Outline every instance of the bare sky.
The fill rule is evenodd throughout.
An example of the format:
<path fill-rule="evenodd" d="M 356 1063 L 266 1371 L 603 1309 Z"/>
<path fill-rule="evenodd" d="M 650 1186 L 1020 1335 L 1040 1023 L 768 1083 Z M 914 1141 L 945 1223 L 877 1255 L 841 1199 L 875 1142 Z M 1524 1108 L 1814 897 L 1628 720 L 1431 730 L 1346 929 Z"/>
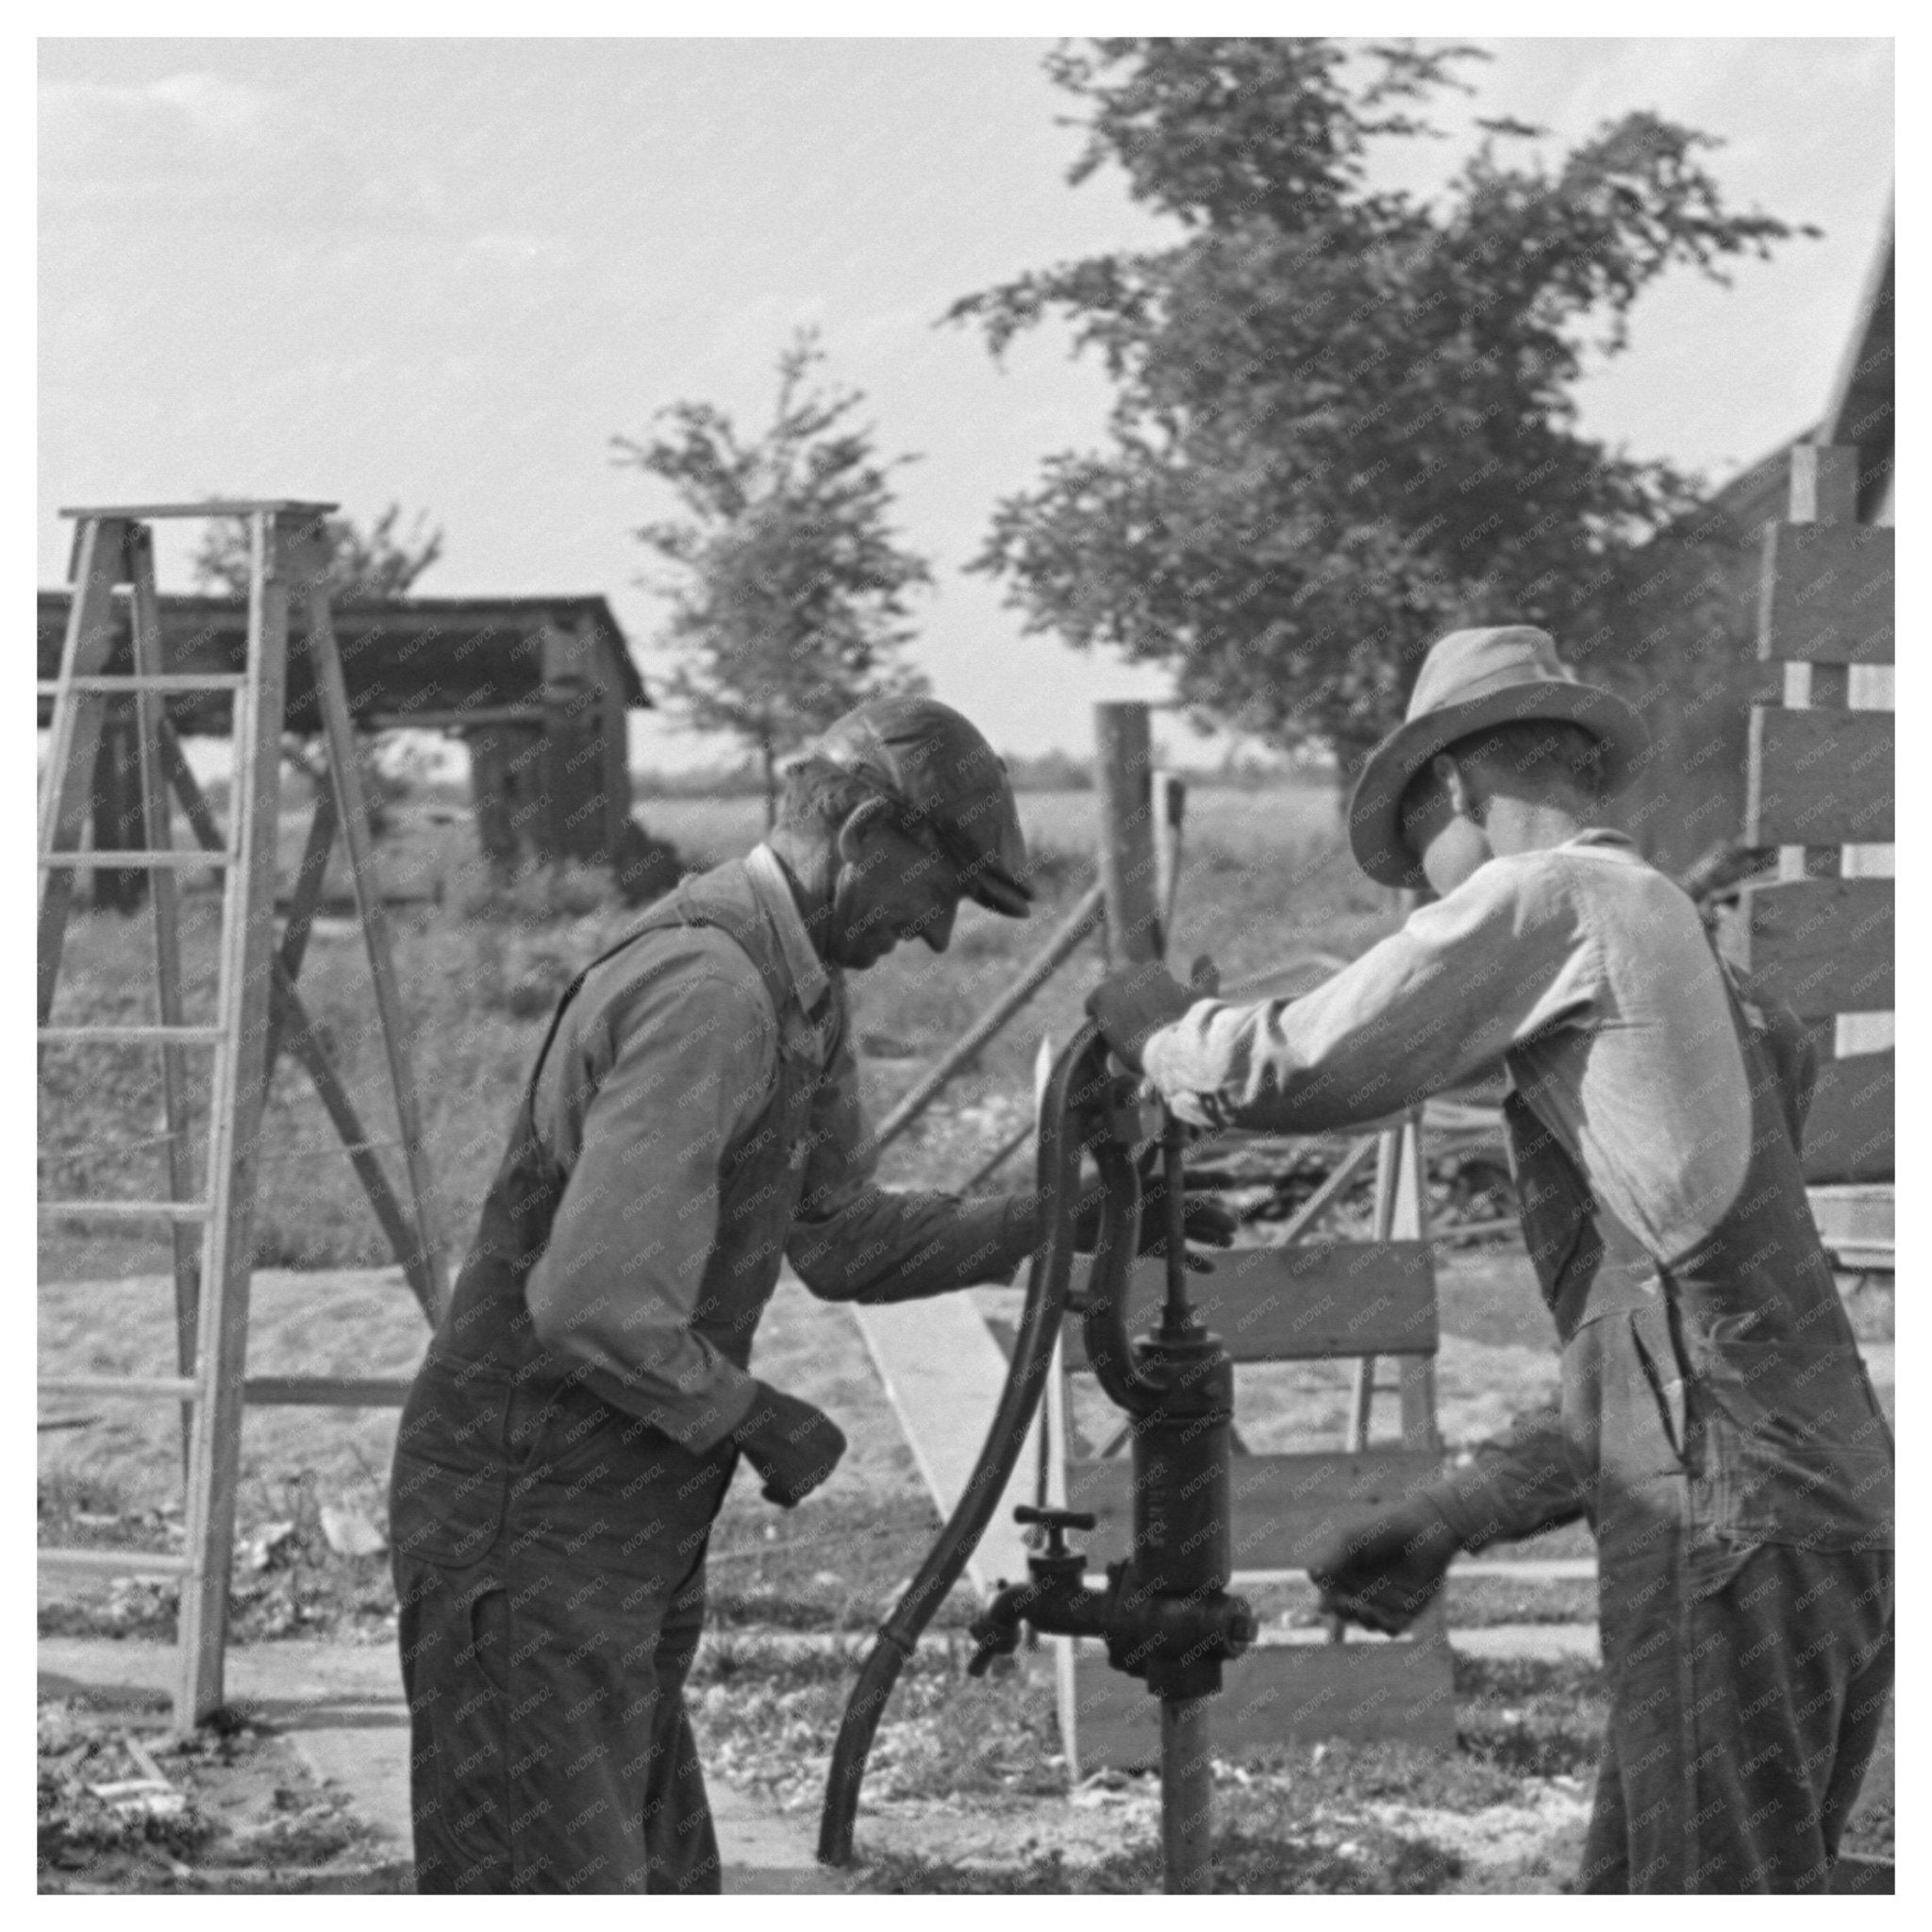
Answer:
<path fill-rule="evenodd" d="M 1002 374 L 972 335 L 933 325 L 952 299 L 1032 265 L 1165 237 L 1108 176 L 1070 191 L 1061 177 L 1077 143 L 1032 41 L 42 41 L 39 575 L 58 583 L 66 556 L 60 504 L 246 492 L 333 498 L 364 516 L 394 498 L 444 525 L 448 550 L 423 588 L 444 593 L 606 592 L 649 672 L 657 610 L 630 529 L 667 507 L 656 485 L 608 463 L 609 436 L 644 433 L 655 408 L 690 396 L 758 419 L 770 406 L 773 358 L 796 324 L 821 325 L 837 376 L 866 391 L 886 447 L 923 455 L 902 482 L 903 531 L 937 566 L 916 654 L 939 691 L 1012 750 L 1085 745 L 1093 697 L 1160 694 L 1163 683 L 1021 635 L 995 585 L 960 575 L 1000 495 L 1028 484 L 1045 453 L 1096 441 L 1108 391 L 1054 336 L 1024 344 Z M 1650 107 L 1727 139 L 1714 164 L 1734 202 L 1824 227 L 1723 289 L 1681 272 L 1638 306 L 1633 348 L 1586 387 L 1587 431 L 1724 477 L 1818 415 L 1878 231 L 1892 174 L 1891 43 L 1874 40 L 1495 41 L 1471 112 L 1517 114 L 1573 141 L 1624 109 Z M 1399 158 L 1407 180 L 1426 188 L 1462 151 L 1450 142 Z M 669 759 L 718 753 L 651 727 L 642 741 Z M 186 586 L 179 551 L 163 553 L 163 585 Z"/>

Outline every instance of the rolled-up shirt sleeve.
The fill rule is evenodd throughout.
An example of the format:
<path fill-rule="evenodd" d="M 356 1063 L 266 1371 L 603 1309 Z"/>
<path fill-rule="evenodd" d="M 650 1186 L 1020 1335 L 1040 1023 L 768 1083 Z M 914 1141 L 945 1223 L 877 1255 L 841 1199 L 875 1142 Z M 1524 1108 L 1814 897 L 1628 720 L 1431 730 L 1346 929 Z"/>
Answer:
<path fill-rule="evenodd" d="M 555 1140 L 573 1158 L 546 1246 L 525 1287 L 538 1341 L 571 1358 L 598 1397 L 645 1420 L 696 1451 L 712 1447 L 741 1420 L 753 1402 L 753 1380 L 691 1324 L 719 1221 L 719 1164 L 728 1141 L 762 1107 L 774 1081 L 777 1041 L 769 1004 L 751 977 L 688 967 L 648 979 L 593 1036 L 564 1048 L 578 1063 L 550 1070 L 538 1100 L 550 1110 Z M 589 1088 L 588 1105 L 575 1108 L 569 1094 Z"/>
<path fill-rule="evenodd" d="M 802 1195 L 786 1254 L 809 1291 L 824 1300 L 880 1303 L 917 1299 L 977 1284 L 1008 1280 L 1036 1246 L 1041 1218 L 1032 1194 L 1012 1194 L 970 1201 L 937 1191 L 891 1191 L 877 1187 L 851 1052 L 841 1024 L 813 1106 Z"/>
<path fill-rule="evenodd" d="M 1147 1075 L 1176 1112 L 1196 1125 L 1307 1133 L 1357 1124 L 1400 1111 L 1492 1067 L 1509 1048 L 1550 1027 L 1589 1020 L 1603 974 L 1599 949 L 1546 854 L 1491 859 L 1447 898 L 1419 909 L 1395 932 L 1314 991 L 1301 998 L 1240 1005 L 1205 999 L 1148 1041 L 1142 1059 Z"/>

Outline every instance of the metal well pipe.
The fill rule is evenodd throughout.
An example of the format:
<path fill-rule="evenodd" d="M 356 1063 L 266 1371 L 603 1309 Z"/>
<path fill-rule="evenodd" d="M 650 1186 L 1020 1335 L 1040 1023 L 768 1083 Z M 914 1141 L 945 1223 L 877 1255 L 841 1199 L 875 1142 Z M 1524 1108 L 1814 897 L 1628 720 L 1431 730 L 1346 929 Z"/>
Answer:
<path fill-rule="evenodd" d="M 1208 1698 L 1163 1698 L 1161 1705 L 1161 1740 L 1163 1891 L 1168 1894 L 1199 1894 L 1211 1890 L 1211 1766 L 1208 1721 Z"/>

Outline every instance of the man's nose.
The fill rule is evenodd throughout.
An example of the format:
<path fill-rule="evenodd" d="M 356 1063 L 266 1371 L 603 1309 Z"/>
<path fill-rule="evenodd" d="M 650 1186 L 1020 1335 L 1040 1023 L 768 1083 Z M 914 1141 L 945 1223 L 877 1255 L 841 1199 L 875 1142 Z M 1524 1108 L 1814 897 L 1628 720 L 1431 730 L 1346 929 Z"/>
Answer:
<path fill-rule="evenodd" d="M 958 903 L 955 898 L 930 916 L 922 925 L 920 936 L 925 944 L 936 954 L 942 954 L 947 950 L 954 926 Z"/>

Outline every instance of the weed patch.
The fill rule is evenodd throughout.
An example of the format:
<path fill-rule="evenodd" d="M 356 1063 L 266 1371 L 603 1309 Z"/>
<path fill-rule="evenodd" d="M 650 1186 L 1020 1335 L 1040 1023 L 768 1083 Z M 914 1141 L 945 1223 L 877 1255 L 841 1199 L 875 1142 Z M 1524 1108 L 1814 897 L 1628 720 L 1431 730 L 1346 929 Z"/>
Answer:
<path fill-rule="evenodd" d="M 242 1889 L 254 1892 L 408 1890 L 407 1872 L 392 1856 L 371 1863 L 369 1831 L 355 1819 L 339 1794 L 317 1784 L 284 1740 L 271 1730 L 230 1719 L 179 1739 L 163 1733 L 158 1721 L 143 1724 L 67 1702 L 49 1702 L 38 1709 L 38 1888 L 43 1892 L 152 1892 Z"/>
<path fill-rule="evenodd" d="M 1420 1894 L 1439 1892 L 1463 1870 L 1461 1857 L 1430 1842 L 1371 1826 L 1357 1828 L 1341 1843 L 1255 1837 L 1238 1829 L 1218 1834 L 1214 1841 L 1211 1891 L 1220 1894 Z M 885 1854 L 860 1871 L 855 1890 L 881 1893 L 1151 1893 L 1163 1890 L 1159 1849 L 1144 1846 L 1094 1862 L 1076 1862 L 1057 1848 L 1010 1869 L 974 1868 L 902 1854 Z"/>

